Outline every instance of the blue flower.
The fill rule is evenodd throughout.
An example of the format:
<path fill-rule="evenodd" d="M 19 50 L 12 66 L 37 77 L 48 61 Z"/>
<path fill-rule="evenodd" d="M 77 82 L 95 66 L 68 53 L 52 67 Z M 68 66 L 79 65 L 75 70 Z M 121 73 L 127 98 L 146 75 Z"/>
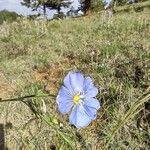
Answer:
<path fill-rule="evenodd" d="M 59 111 L 64 114 L 69 113 L 70 113 L 70 115 L 69 119 L 70 123 L 74 125 L 78 128 L 82 128 L 88 126 L 92 120 L 96 119 L 96 115 L 97 111 L 100 107 L 100 105 L 99 101 L 95 98 L 98 93 L 98 90 L 94 85 L 91 78 L 89 77 L 84 77 L 82 73 L 75 71 L 77 72 L 70 71 L 64 79 L 64 85 L 61 87 L 57 97 L 57 102 Z"/>

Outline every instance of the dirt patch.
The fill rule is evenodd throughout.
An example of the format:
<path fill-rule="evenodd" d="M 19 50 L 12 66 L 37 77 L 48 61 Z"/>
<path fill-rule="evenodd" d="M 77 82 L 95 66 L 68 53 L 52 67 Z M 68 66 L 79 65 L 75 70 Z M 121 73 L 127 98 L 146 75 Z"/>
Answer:
<path fill-rule="evenodd" d="M 51 93 L 56 93 L 56 92 L 60 87 L 60 85 L 63 79 L 63 76 L 65 76 L 65 70 L 69 70 L 70 66 L 71 68 L 70 61 L 68 58 L 66 58 L 62 60 L 58 62 L 57 62 L 44 66 L 40 68 L 36 67 L 36 65 L 33 69 L 33 72 L 30 72 L 30 73 L 26 75 L 27 74 L 22 74 L 22 76 L 19 82 L 21 84 L 22 90 L 28 83 L 32 82 L 30 83 L 40 82 L 44 83 L 45 87 L 44 91 Z M 14 83 L 11 82 L 11 80 L 9 80 L 5 74 L 1 72 L 0 75 L 0 98 L 5 99 L 11 97 L 16 91 L 17 93 L 19 86 Z M 26 78 L 27 75 L 27 80 Z"/>
<path fill-rule="evenodd" d="M 43 89 L 47 92 L 54 93 L 59 89 L 61 81 L 62 81 L 62 77 L 64 76 L 64 71 L 65 73 L 66 68 L 68 68 L 68 63 L 69 65 L 68 61 L 70 60 L 66 59 L 64 60 L 60 61 L 62 62 L 57 62 L 52 64 L 48 66 L 45 66 L 41 68 L 36 68 L 34 72 L 34 74 L 36 82 L 39 81 L 44 83 L 45 85 L 45 89 Z"/>
<path fill-rule="evenodd" d="M 2 99 L 7 97 L 11 97 L 9 96 L 13 95 L 11 94 L 15 92 L 15 86 L 13 85 L 12 84 L 5 76 L 3 73 L 0 73 L 0 98 L 2 98 Z"/>

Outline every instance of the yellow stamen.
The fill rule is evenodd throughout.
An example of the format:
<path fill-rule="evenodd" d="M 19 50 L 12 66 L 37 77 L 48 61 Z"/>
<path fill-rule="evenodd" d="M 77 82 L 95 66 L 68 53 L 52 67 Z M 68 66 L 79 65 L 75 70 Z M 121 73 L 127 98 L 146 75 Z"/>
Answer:
<path fill-rule="evenodd" d="M 78 104 L 80 100 L 80 96 L 79 95 L 75 95 L 73 98 L 73 102 L 76 104 Z"/>

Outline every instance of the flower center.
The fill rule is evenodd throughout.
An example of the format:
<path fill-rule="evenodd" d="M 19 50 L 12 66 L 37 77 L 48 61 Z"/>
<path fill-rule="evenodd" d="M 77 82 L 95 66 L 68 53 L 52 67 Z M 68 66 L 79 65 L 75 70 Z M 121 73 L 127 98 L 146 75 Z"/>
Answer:
<path fill-rule="evenodd" d="M 78 104 L 80 100 L 80 96 L 79 95 L 75 95 L 73 98 L 73 102 L 76 104 Z"/>

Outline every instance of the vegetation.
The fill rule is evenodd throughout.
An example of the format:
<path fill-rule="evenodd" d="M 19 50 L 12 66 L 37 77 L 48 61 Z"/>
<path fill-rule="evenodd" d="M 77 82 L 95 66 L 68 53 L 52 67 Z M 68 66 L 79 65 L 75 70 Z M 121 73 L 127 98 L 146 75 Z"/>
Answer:
<path fill-rule="evenodd" d="M 47 149 L 54 149 L 67 150 L 71 149 L 86 150 L 108 150 L 129 150 L 131 149 L 142 150 L 140 149 L 149 150 L 150 140 L 149 128 L 150 120 L 150 100 L 149 76 L 150 64 L 150 15 L 149 17 L 150 10 L 146 8 L 145 10 L 137 13 L 132 11 L 127 13 L 116 13 L 112 18 L 108 18 L 106 12 L 102 12 L 84 17 L 70 19 L 47 21 L 43 21 L 20 19 L 12 23 L 8 23 L 0 25 L 0 95 L 2 99 L 38 94 L 52 94 L 56 95 L 63 81 L 63 77 L 67 74 L 69 70 L 81 70 L 84 74 L 91 75 L 100 91 L 98 98 L 101 104 L 101 108 L 97 115 L 97 119 L 85 129 L 77 129 L 68 123 L 68 117 L 58 113 L 55 97 L 43 97 L 27 98 L 30 101 L 41 104 L 36 108 L 45 112 L 48 118 L 36 118 L 36 114 L 23 103 L 19 102 L 9 102 L 1 103 L 0 108 L 1 120 L 6 126 L 6 146 L 10 149 L 36 150 Z M 50 119 L 53 123 L 55 129 L 48 124 Z M 57 131 L 60 131 L 67 136 L 67 140 Z"/>
<path fill-rule="evenodd" d="M 16 17 L 20 17 L 19 16 L 18 14 L 14 12 L 10 12 L 6 10 L 2 10 L 4 11 L 0 11 L 0 24 L 4 23 L 3 22 L 3 21 L 12 22 L 18 18 Z"/>

